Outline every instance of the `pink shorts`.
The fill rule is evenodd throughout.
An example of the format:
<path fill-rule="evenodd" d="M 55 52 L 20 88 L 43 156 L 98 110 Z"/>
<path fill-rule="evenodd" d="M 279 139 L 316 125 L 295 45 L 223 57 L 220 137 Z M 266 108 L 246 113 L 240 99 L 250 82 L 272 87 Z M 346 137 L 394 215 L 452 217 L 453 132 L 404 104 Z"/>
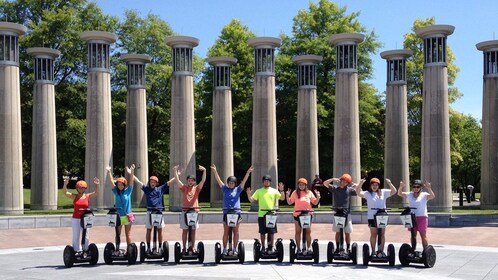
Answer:
<path fill-rule="evenodd" d="M 428 226 L 428 217 L 426 216 L 418 216 L 416 217 L 417 225 L 415 226 L 415 230 L 423 234 L 425 234 L 427 230 Z M 409 227 L 408 231 L 412 230 Z"/>

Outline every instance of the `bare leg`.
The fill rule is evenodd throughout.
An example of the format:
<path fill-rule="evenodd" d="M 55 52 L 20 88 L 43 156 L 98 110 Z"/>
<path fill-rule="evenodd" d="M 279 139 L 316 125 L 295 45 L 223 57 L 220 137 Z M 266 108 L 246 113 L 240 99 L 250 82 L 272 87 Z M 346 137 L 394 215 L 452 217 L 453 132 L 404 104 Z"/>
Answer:
<path fill-rule="evenodd" d="M 196 239 L 196 230 L 194 229 L 192 229 L 191 234 L 192 247 L 193 251 L 195 247 L 196 249 L 195 245 Z"/>
<path fill-rule="evenodd" d="M 420 233 L 421 238 L 423 247 L 424 251 L 425 249 L 428 245 L 428 241 L 427 237 L 426 232 L 420 232 Z"/>
<path fill-rule="evenodd" d="M 182 232 L 182 238 L 183 248 L 185 252 L 188 248 L 186 248 L 187 239 L 188 231 L 187 229 L 183 229 Z"/>
<path fill-rule="evenodd" d="M 151 237 L 151 233 L 152 229 L 146 229 L 146 240 L 147 248 L 150 249 Z"/>
<path fill-rule="evenodd" d="M 162 232 L 162 228 L 158 228 L 157 231 L 158 237 L 158 241 L 160 245 L 158 246 L 161 246 L 163 239 Z"/>
<path fill-rule="evenodd" d="M 229 229 L 226 223 L 223 224 L 224 230 L 222 241 L 223 243 L 223 249 L 226 249 L 227 247 L 228 241 L 228 237 Z"/>
<path fill-rule="evenodd" d="M 385 228 L 382 228 L 381 233 L 381 240 L 380 247 L 377 249 L 380 250 L 382 252 L 384 252 L 385 240 Z"/>
<path fill-rule="evenodd" d="M 301 228 L 298 222 L 296 221 L 294 221 L 295 229 L 295 236 L 296 246 L 298 250 L 300 250 L 301 240 Z"/>
<path fill-rule="evenodd" d="M 125 232 L 127 244 L 128 245 L 132 243 L 131 238 L 131 229 L 132 225 L 130 224 L 126 225 L 125 226 Z"/>
<path fill-rule="evenodd" d="M 237 245 L 238 247 L 239 237 L 239 224 L 240 226 L 239 222 L 233 229 L 233 245 L 236 251 Z"/>
<path fill-rule="evenodd" d="M 377 235 L 377 228 L 373 227 L 370 227 L 370 243 L 372 251 L 372 253 L 375 253 L 376 251 Z"/>

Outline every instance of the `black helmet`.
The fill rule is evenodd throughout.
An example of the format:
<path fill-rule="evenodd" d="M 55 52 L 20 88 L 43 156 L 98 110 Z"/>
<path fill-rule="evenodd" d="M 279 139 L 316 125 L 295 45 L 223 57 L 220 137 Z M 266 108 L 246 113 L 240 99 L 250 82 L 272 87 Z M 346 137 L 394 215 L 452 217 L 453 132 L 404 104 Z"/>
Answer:
<path fill-rule="evenodd" d="M 271 176 L 267 174 L 268 175 L 264 175 L 262 178 L 263 181 L 267 180 L 272 181 L 272 180 Z"/>
<path fill-rule="evenodd" d="M 236 185 L 237 181 L 237 178 L 234 176 L 229 176 L 227 179 L 227 184 L 230 182 L 234 182 Z"/>
<path fill-rule="evenodd" d="M 190 174 L 191 175 L 187 175 L 186 179 L 188 180 L 191 179 L 195 180 L 197 178 L 195 176 Z"/>
<path fill-rule="evenodd" d="M 413 185 L 415 185 L 422 186 L 423 184 L 421 180 L 420 179 L 416 179 L 415 181 L 414 179 Z"/>

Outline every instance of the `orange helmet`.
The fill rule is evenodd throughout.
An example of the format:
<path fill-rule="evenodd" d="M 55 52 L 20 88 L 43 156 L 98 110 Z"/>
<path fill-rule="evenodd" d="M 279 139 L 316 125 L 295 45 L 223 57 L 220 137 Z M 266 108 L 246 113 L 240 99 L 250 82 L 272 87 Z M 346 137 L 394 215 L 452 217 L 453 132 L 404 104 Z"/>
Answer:
<path fill-rule="evenodd" d="M 87 183 L 83 180 L 81 180 L 76 183 L 76 188 L 80 188 L 87 189 L 88 187 Z"/>
<path fill-rule="evenodd" d="M 379 186 L 380 184 L 380 180 L 377 178 L 373 178 L 370 180 L 370 184 L 377 183 Z"/>
<path fill-rule="evenodd" d="M 121 183 L 125 186 L 127 186 L 127 181 L 124 177 L 120 177 L 116 180 L 116 184 L 119 183 Z"/>
<path fill-rule="evenodd" d="M 304 178 L 299 178 L 297 182 L 299 185 L 299 183 L 303 183 L 303 184 L 307 185 L 307 180 Z"/>
<path fill-rule="evenodd" d="M 158 177 L 154 176 L 152 176 L 148 179 L 151 180 L 155 180 L 158 184 L 159 182 L 159 181 Z"/>
<path fill-rule="evenodd" d="M 352 182 L 352 178 L 350 174 L 344 173 L 346 174 L 343 174 L 340 178 L 340 180 L 342 180 L 348 183 L 351 183 Z"/>

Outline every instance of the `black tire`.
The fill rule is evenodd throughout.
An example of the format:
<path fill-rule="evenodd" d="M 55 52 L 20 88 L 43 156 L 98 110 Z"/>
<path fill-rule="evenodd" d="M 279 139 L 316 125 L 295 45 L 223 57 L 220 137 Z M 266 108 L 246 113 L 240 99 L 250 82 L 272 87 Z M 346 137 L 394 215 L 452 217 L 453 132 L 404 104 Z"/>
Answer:
<path fill-rule="evenodd" d="M 393 244 L 389 244 L 387 250 L 387 255 L 389 259 L 389 266 L 394 266 L 395 264 L 395 249 Z"/>
<path fill-rule="evenodd" d="M 294 241 L 294 240 L 291 239 L 289 246 L 289 261 L 291 264 L 294 263 L 295 258 L 296 254 L 296 245 Z"/>
<path fill-rule="evenodd" d="M 111 265 L 113 261 L 112 258 L 112 254 L 113 254 L 115 250 L 115 246 L 112 242 L 108 242 L 105 247 L 103 257 L 104 255 L 104 261 L 107 265 Z"/>
<path fill-rule="evenodd" d="M 277 256 L 277 260 L 278 262 L 282 262 L 283 260 L 284 254 L 284 250 L 283 243 L 281 241 L 277 241 L 276 244 Z"/>
<path fill-rule="evenodd" d="M 127 254 L 128 264 L 131 265 L 135 264 L 137 260 L 138 251 L 136 246 L 135 243 L 132 243 L 127 246 Z"/>
<path fill-rule="evenodd" d="M 259 262 L 261 251 L 261 243 L 259 241 L 255 241 L 253 247 L 253 254 L 254 262 Z"/>
<path fill-rule="evenodd" d="M 174 248 L 174 259 L 176 260 L 174 260 L 177 265 L 180 261 L 181 257 L 181 247 L 179 242 L 176 242 Z"/>
<path fill-rule="evenodd" d="M 140 262 L 143 263 L 147 257 L 146 252 L 146 246 L 144 242 L 141 242 L 140 245 Z"/>
<path fill-rule="evenodd" d="M 221 262 L 221 245 L 218 241 L 215 245 L 214 249 L 215 253 L 215 263 L 218 264 Z"/>
<path fill-rule="evenodd" d="M 329 264 L 333 263 L 334 253 L 334 243 L 331 241 L 329 241 L 327 248 L 327 261 Z"/>
<path fill-rule="evenodd" d="M 66 268 L 70 268 L 74 265 L 75 259 L 75 251 L 73 247 L 69 245 L 67 245 L 64 250 L 63 253 L 63 258 L 64 264 Z"/>
<path fill-rule="evenodd" d="M 356 266 L 357 262 L 357 253 L 358 249 L 357 247 L 357 243 L 353 243 L 351 249 L 351 259 L 354 265 L 355 264 Z"/>
<path fill-rule="evenodd" d="M 97 263 L 99 259 L 99 254 L 97 246 L 93 243 L 91 243 L 88 249 L 90 257 L 90 264 L 93 265 L 97 264 Z"/>
<path fill-rule="evenodd" d="M 431 268 L 435 265 L 436 259 L 436 252 L 433 246 L 429 245 L 423 250 L 422 255 L 422 259 L 425 267 L 427 268 Z"/>
<path fill-rule="evenodd" d="M 245 246 L 243 242 L 239 242 L 238 246 L 238 250 L 239 256 L 238 254 L 239 259 L 239 263 L 242 264 L 245 262 Z"/>
<path fill-rule="evenodd" d="M 204 261 L 204 254 L 205 256 L 204 246 L 203 242 L 198 242 L 197 248 L 198 258 L 198 262 L 202 264 Z"/>
<path fill-rule="evenodd" d="M 370 249 L 369 245 L 365 243 L 363 246 L 362 251 L 363 261 L 363 265 L 367 267 L 370 260 Z"/>
<path fill-rule="evenodd" d="M 162 246 L 162 254 L 163 260 L 164 262 L 168 262 L 169 260 L 169 243 L 167 241 L 163 241 Z"/>
<path fill-rule="evenodd" d="M 399 259 L 399 260 L 402 266 L 408 266 L 410 263 L 411 262 L 407 259 L 409 254 L 412 250 L 411 245 L 405 243 L 400 247 L 398 255 Z"/>
<path fill-rule="evenodd" d="M 314 240 L 312 244 L 313 254 L 313 259 L 315 264 L 318 264 L 319 262 L 319 245 L 317 240 Z"/>

